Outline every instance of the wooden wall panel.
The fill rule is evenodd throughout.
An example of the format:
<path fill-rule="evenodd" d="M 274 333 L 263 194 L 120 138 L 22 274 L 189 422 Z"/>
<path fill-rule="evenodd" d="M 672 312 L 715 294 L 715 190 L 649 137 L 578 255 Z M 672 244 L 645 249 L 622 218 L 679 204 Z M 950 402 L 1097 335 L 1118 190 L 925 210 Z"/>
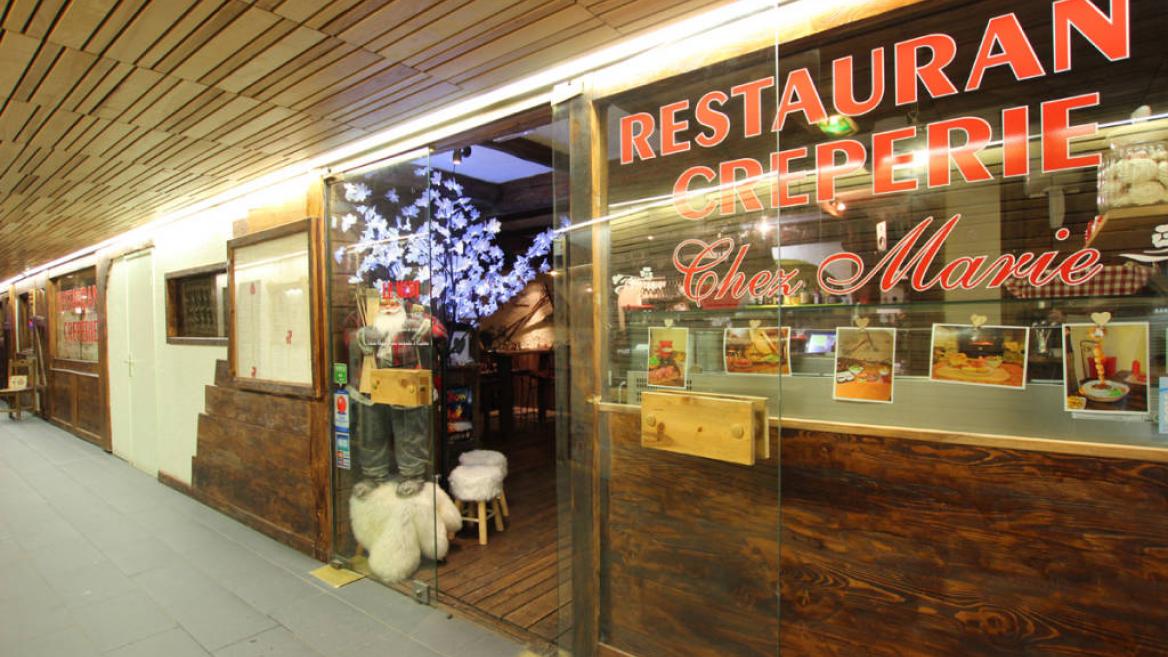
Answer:
<path fill-rule="evenodd" d="M 782 443 L 782 535 L 780 563 L 775 502 L 779 478 L 774 461 L 747 468 L 640 449 L 637 415 L 613 415 L 611 473 L 607 486 L 602 583 L 602 641 L 635 657 L 669 654 L 688 657 L 773 656 L 781 635 L 782 654 L 803 657 L 853 657 L 859 655 L 907 657 L 1035 655 L 1110 657 L 1121 655 L 1168 655 L 1168 606 L 1148 603 L 1168 597 L 1168 464 L 806 431 L 784 431 Z M 781 634 L 774 594 L 781 574 Z"/>

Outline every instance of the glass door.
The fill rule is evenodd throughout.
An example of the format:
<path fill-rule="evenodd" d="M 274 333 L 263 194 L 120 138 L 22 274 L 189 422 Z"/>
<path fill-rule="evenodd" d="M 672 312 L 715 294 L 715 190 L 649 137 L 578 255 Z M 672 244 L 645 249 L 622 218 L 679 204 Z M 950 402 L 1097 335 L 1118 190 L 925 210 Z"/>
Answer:
<path fill-rule="evenodd" d="M 435 483 L 435 416 L 438 407 L 434 366 L 447 331 L 434 313 L 433 262 L 433 184 L 428 151 L 342 173 L 327 181 L 327 208 L 330 262 L 330 316 L 334 403 L 334 557 L 355 571 L 428 601 L 436 583 L 436 565 L 448 551 L 448 537 L 459 525 L 458 511 Z"/>

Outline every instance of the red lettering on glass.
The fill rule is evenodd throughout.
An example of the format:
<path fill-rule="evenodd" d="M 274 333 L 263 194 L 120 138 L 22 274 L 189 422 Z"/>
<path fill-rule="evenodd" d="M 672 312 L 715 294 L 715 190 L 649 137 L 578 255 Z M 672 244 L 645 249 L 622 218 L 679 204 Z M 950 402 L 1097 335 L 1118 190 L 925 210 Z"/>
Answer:
<path fill-rule="evenodd" d="M 1055 73 L 1067 72 L 1072 68 L 1071 33 L 1072 28 L 1081 34 L 1101 53 L 1112 62 L 1130 58 L 1130 0 L 1111 0 L 1111 15 L 1104 14 L 1091 0 L 1059 0 L 1052 5 L 1054 31 Z"/>

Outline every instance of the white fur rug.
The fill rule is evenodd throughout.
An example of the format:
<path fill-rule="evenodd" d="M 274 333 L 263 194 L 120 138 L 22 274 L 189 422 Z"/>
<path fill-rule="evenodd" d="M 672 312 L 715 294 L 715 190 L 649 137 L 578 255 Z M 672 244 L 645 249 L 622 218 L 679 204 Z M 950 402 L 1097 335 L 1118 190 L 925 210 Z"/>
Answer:
<path fill-rule="evenodd" d="M 449 549 L 448 533 L 458 532 L 463 520 L 447 493 L 428 481 L 419 493 L 408 498 L 399 498 L 396 493 L 398 483 L 391 481 L 376 487 L 364 482 L 357 484 L 350 498 L 350 515 L 353 534 L 357 541 L 369 551 L 369 568 L 376 577 L 387 582 L 397 582 L 410 577 L 419 567 L 422 556 L 435 560 L 444 559 Z"/>

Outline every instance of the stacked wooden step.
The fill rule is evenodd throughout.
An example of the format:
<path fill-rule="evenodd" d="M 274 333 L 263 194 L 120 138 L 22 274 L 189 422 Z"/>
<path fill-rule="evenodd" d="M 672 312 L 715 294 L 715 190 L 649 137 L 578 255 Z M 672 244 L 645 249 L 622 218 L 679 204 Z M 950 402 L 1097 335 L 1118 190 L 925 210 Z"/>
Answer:
<path fill-rule="evenodd" d="M 215 385 L 205 387 L 205 411 L 199 416 L 197 450 L 193 462 L 193 487 L 197 496 L 213 507 L 278 540 L 309 554 L 315 553 L 319 544 L 318 496 L 325 494 L 312 470 L 312 427 L 320 419 L 319 402 L 242 390 L 231 384 L 227 362 L 218 361 Z"/>

